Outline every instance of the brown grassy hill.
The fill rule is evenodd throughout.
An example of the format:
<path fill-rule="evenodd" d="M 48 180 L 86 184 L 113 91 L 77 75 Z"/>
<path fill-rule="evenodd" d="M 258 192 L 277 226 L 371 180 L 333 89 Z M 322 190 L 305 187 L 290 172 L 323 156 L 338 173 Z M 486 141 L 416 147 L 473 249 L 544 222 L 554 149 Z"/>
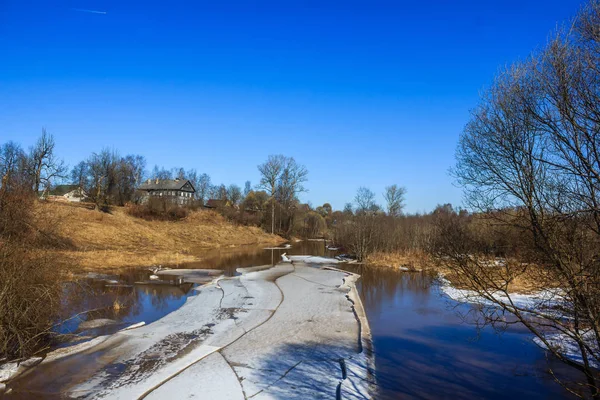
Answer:
<path fill-rule="evenodd" d="M 149 221 L 128 215 L 124 208 L 115 207 L 109 214 L 65 203 L 39 203 L 36 207 L 36 213 L 40 220 L 53 221 L 57 234 L 71 244 L 58 251 L 73 258 L 80 268 L 87 269 L 112 268 L 158 264 L 173 264 L 198 260 L 203 250 L 222 247 L 232 247 L 255 244 L 272 244 L 284 242 L 281 237 L 269 234 L 256 227 L 237 226 L 229 222 L 220 215 L 213 211 L 204 210 L 192 212 L 182 221 Z"/>

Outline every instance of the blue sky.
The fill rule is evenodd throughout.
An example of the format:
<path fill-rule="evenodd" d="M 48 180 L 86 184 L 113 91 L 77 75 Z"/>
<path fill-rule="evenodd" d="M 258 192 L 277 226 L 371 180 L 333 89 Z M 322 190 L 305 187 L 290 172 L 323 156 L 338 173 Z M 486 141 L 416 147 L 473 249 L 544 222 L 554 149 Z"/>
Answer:
<path fill-rule="evenodd" d="M 500 67 L 522 58 L 543 45 L 552 29 L 575 14 L 583 2 L 578 0 L 328 1 L 84 1 L 0 0 L 0 142 L 15 140 L 28 148 L 44 127 L 56 137 L 58 153 L 71 165 L 106 146 L 117 149 L 122 154 L 144 154 L 150 166 L 195 168 L 210 175 L 215 183 L 258 183 L 257 165 L 271 153 L 292 156 L 309 169 L 308 192 L 301 197 L 317 206 L 328 200 L 336 209 L 351 201 L 358 186 L 367 186 L 380 196 L 385 186 L 394 183 L 407 187 L 407 212 L 429 211 L 439 203 L 461 204 L 461 193 L 448 174 L 458 137 L 482 91 L 489 84 Z M 96 10 L 107 14 L 79 11 Z"/>

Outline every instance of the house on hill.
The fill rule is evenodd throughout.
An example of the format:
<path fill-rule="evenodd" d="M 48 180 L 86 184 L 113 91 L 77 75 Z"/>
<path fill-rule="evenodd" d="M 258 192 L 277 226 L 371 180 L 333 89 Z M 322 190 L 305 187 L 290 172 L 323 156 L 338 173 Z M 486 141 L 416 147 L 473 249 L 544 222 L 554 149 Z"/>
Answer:
<path fill-rule="evenodd" d="M 184 205 L 192 202 L 194 198 L 195 189 L 189 180 L 181 179 L 167 179 L 163 180 L 155 179 L 150 179 L 138 187 L 138 191 L 142 192 L 142 202 L 146 202 L 151 198 L 162 198 L 170 200 L 175 203 L 180 205 Z"/>
<path fill-rule="evenodd" d="M 87 198 L 87 195 L 83 189 L 77 185 L 58 185 L 47 192 L 45 191 L 41 193 L 41 196 L 49 200 L 57 201 L 80 202 Z"/>

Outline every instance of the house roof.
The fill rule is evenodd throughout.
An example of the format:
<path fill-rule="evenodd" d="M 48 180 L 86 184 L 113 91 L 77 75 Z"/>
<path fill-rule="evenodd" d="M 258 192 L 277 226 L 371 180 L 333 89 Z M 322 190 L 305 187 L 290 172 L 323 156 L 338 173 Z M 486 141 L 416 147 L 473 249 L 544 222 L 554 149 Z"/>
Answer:
<path fill-rule="evenodd" d="M 56 187 L 52 188 L 49 192 L 50 195 L 54 195 L 59 196 L 63 195 L 79 188 L 78 185 L 57 185 Z"/>
<path fill-rule="evenodd" d="M 160 180 L 157 179 L 153 180 L 148 180 L 142 184 L 137 188 L 140 190 L 181 190 L 188 182 L 194 192 L 196 192 L 192 184 L 189 180 L 181 179 L 176 179 L 172 180 L 170 179 L 164 180 Z"/>

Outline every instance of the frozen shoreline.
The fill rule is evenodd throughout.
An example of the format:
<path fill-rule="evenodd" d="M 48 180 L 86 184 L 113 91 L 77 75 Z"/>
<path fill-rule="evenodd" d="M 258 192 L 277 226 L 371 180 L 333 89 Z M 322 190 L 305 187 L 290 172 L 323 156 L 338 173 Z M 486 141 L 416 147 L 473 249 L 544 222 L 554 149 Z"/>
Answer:
<path fill-rule="evenodd" d="M 514 306 L 525 312 L 530 311 L 535 311 L 555 317 L 566 317 L 554 308 L 562 302 L 562 297 L 560 292 L 547 290 L 536 293 L 528 294 L 521 294 L 515 293 L 510 295 L 510 300 Z M 547 332 L 544 337 L 552 347 L 557 348 L 562 355 L 574 362 L 582 364 L 583 362 L 580 351 L 574 339 L 570 338 L 567 334 L 563 333 Z M 467 303 L 488 306 L 498 306 L 489 300 L 482 297 L 475 292 L 470 290 L 454 288 L 447 279 L 441 277 L 440 289 L 443 294 L 455 301 L 462 303 Z M 493 295 L 496 300 L 505 304 L 508 308 L 512 307 L 507 297 L 503 294 L 498 293 Z M 532 341 L 545 350 L 547 347 L 541 339 L 537 337 L 533 337 Z M 589 363 L 595 368 L 600 368 L 600 363 L 592 357 L 590 357 Z M 594 348 L 594 339 L 590 332 L 589 337 L 590 346 Z M 582 336 L 586 337 L 587 333 Z"/>
<path fill-rule="evenodd" d="M 493 296 L 497 301 L 502 303 L 509 308 L 516 307 L 522 311 L 527 310 L 533 310 L 551 313 L 556 311 L 549 311 L 558 304 L 560 300 L 560 293 L 548 290 L 529 294 L 512 293 L 509 298 L 502 293 L 494 293 Z M 467 303 L 490 306 L 495 305 L 491 301 L 481 296 L 476 292 L 471 290 L 455 288 L 447 279 L 440 277 L 440 289 L 442 293 L 453 300 L 463 303 Z"/>
<path fill-rule="evenodd" d="M 563 355 L 570 360 L 583 365 L 584 363 L 581 353 L 576 341 L 564 333 L 553 333 L 555 334 L 550 334 L 545 337 L 551 347 L 558 348 Z M 591 348 L 595 348 L 595 338 L 592 331 L 581 334 L 583 335 L 584 340 Z M 596 369 L 600 368 L 600 361 L 590 355 L 588 361 L 591 366 Z M 532 340 L 539 346 L 545 349 L 546 345 L 538 338 L 536 337 Z M 596 348 L 596 355 L 598 352 Z"/>
<path fill-rule="evenodd" d="M 49 358 L 20 378 L 19 392 L 27 393 L 29 380 L 34 387 L 60 374 L 61 370 L 77 371 L 60 390 L 64 395 L 81 398 L 191 398 L 231 399 L 258 398 L 317 398 L 370 399 L 371 342 L 369 329 L 355 286 L 358 275 L 338 270 L 314 268 L 304 263 L 305 259 L 297 259 L 290 263 L 282 263 L 270 268 L 261 267 L 245 271 L 238 277 L 217 279 L 212 283 L 204 286 L 179 309 L 151 324 L 97 339 L 93 344 L 81 348 L 79 353 Z M 335 264 L 336 260 L 324 264 Z"/>

